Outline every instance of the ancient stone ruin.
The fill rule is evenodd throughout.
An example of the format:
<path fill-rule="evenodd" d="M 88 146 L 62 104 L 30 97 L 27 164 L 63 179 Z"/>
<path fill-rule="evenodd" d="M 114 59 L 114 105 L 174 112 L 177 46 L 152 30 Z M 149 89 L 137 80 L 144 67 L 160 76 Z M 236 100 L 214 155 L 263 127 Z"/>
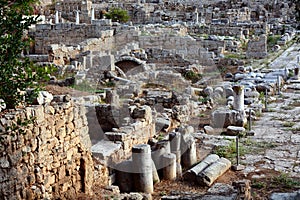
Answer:
<path fill-rule="evenodd" d="M 196 1 L 156 0 L 128 1 L 65 0 L 61 1 L 45 1 L 36 9 L 43 19 L 27 32 L 34 40 L 30 49 L 23 55 L 40 67 L 53 67 L 56 71 L 49 75 L 48 91 L 41 91 L 30 106 L 7 109 L 0 95 L 0 199 L 87 199 L 91 198 L 112 199 L 251 199 L 255 178 L 265 178 L 265 171 L 292 173 L 294 178 L 299 178 L 299 127 L 298 106 L 299 74 L 299 34 L 297 21 L 294 14 L 297 5 L 290 1 Z M 131 19 L 127 22 L 106 18 L 111 8 L 124 9 Z M 278 199 L 283 196 L 292 199 L 299 199 L 299 190 L 286 194 L 278 193 L 268 194 L 271 199 Z M 242 152 L 242 146 L 250 145 L 257 153 Z M 286 119 L 288 123 L 277 121 L 271 124 L 272 120 Z M 186 191 L 176 191 L 175 183 Z M 226 152 L 229 148 L 233 149 L 230 155 Z"/>

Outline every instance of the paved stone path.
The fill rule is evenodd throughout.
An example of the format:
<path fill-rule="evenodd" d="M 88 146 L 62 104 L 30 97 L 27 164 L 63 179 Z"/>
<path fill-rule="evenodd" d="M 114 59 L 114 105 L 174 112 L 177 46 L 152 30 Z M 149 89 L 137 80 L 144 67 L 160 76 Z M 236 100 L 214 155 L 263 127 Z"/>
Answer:
<path fill-rule="evenodd" d="M 287 173 L 294 177 L 300 177 L 300 93 L 292 92 L 284 92 L 282 95 L 278 96 L 278 100 L 283 102 L 274 102 L 269 105 L 269 112 L 264 112 L 260 120 L 255 122 L 253 129 L 256 134 L 253 136 L 247 138 L 248 142 L 253 148 L 250 153 L 248 153 L 243 157 L 242 162 L 246 165 L 246 169 L 242 172 L 246 174 L 255 170 L 270 169 Z"/>
<path fill-rule="evenodd" d="M 264 112 L 259 120 L 255 122 L 253 129 L 256 133 L 253 137 L 248 137 L 248 141 L 253 147 L 252 152 L 247 154 L 243 158 L 242 163 L 245 163 L 246 168 L 243 172 L 247 174 L 256 170 L 268 169 L 272 169 L 277 171 L 289 173 L 291 176 L 300 177 L 300 90 L 288 90 L 287 91 L 283 91 L 281 95 L 273 96 L 278 100 L 268 105 L 269 112 Z M 298 59 L 297 57 L 300 57 L 300 44 L 294 44 L 289 48 L 269 65 L 272 68 L 276 68 L 293 67 L 297 65 Z M 292 86 L 300 88 L 300 83 L 297 83 Z M 288 85 L 285 86 L 287 89 Z"/>
<path fill-rule="evenodd" d="M 282 54 L 269 64 L 269 66 L 270 68 L 279 69 L 281 68 L 282 69 L 285 67 L 289 68 L 297 65 L 298 60 L 298 58 L 300 62 L 300 43 L 295 43 L 285 51 Z"/>

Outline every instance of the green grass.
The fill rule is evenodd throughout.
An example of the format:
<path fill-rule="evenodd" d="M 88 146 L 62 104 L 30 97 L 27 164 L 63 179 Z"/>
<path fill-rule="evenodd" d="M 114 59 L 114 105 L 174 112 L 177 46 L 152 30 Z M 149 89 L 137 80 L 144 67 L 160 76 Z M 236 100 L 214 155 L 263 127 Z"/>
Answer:
<path fill-rule="evenodd" d="M 242 144 L 245 150 L 245 152 L 250 154 L 251 153 L 260 154 L 264 153 L 266 149 L 270 149 L 274 148 L 278 146 L 276 143 L 270 142 L 266 142 L 264 141 L 258 142 L 248 138 L 244 139 L 241 139 L 240 143 Z"/>
<path fill-rule="evenodd" d="M 254 188 L 260 189 L 265 188 L 266 188 L 266 184 L 267 185 L 265 182 L 256 180 L 257 179 L 254 179 L 251 184 L 251 187 Z"/>
<path fill-rule="evenodd" d="M 236 163 L 236 143 L 237 142 L 233 141 L 227 146 L 216 146 L 212 152 L 222 157 L 229 159 L 232 163 Z M 247 152 L 243 144 L 239 143 L 239 154 L 240 156 L 244 156 L 246 153 Z"/>
<path fill-rule="evenodd" d="M 105 91 L 101 89 L 98 89 L 94 86 L 93 86 L 89 83 L 86 81 L 81 82 L 83 83 L 76 84 L 72 86 L 71 87 L 76 90 L 87 92 L 92 93 L 102 93 Z"/>
<path fill-rule="evenodd" d="M 292 127 L 297 123 L 293 122 L 285 122 L 281 125 L 283 125 L 283 127 Z"/>
<path fill-rule="evenodd" d="M 202 118 L 207 117 L 207 115 L 203 113 L 199 114 L 198 116 Z"/>
<path fill-rule="evenodd" d="M 281 173 L 280 175 L 273 177 L 271 181 L 275 186 L 277 185 L 281 185 L 285 188 L 289 189 L 294 188 L 298 188 L 300 185 L 300 181 L 298 180 L 296 180 L 290 177 L 291 176 L 287 173 Z"/>
<path fill-rule="evenodd" d="M 270 49 L 276 45 L 281 36 L 279 35 L 275 35 L 271 36 L 268 36 L 267 41 L 268 49 Z"/>
<path fill-rule="evenodd" d="M 189 80 L 193 83 L 195 83 L 202 79 L 202 74 L 194 72 L 195 71 L 188 71 L 184 73 L 183 76 L 185 79 Z"/>
<path fill-rule="evenodd" d="M 285 130 L 291 131 L 295 133 L 300 132 L 300 127 L 296 127 L 294 128 L 290 127 Z"/>
<path fill-rule="evenodd" d="M 282 106 L 281 109 L 286 110 L 290 110 L 294 109 L 294 107 L 289 105 L 285 106 Z"/>

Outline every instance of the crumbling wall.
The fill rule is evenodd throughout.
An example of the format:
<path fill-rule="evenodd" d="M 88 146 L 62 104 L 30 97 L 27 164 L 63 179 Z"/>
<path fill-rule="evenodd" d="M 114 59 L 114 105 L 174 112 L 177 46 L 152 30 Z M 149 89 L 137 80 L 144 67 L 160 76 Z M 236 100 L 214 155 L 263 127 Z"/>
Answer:
<path fill-rule="evenodd" d="M 131 111 L 128 111 L 126 117 L 126 111 L 123 109 L 113 108 L 109 105 L 104 104 L 96 106 L 96 111 L 98 120 L 100 125 L 103 129 L 108 130 L 111 128 L 110 132 L 105 132 L 104 139 L 92 146 L 91 150 L 95 158 L 102 164 L 109 167 L 114 168 L 116 163 L 118 163 L 127 159 L 131 156 L 131 151 L 133 146 L 137 144 L 143 144 L 147 143 L 149 139 L 155 135 L 155 123 L 152 117 L 152 109 L 148 106 L 139 106 L 141 107 L 133 106 L 130 107 Z M 126 124 L 121 122 L 119 123 L 119 119 L 125 117 L 131 122 Z M 104 120 L 106 118 L 108 122 L 105 125 Z"/>
<path fill-rule="evenodd" d="M 258 40 L 250 40 L 248 43 L 246 55 L 247 58 L 263 58 L 267 56 L 267 37 L 265 35 L 261 35 Z"/>
<path fill-rule="evenodd" d="M 98 50 L 107 50 L 111 49 L 113 40 L 112 38 L 113 32 L 112 30 L 107 30 L 105 31 L 101 29 L 101 26 L 95 25 L 86 24 L 64 23 L 58 24 L 37 24 L 35 32 L 30 34 L 35 38 L 35 54 L 48 54 L 48 46 L 52 44 L 60 44 L 63 40 L 63 44 L 67 46 L 73 46 L 77 47 L 79 43 L 83 46 L 89 46 L 88 49 L 92 49 L 93 46 L 98 46 Z M 97 40 L 86 40 L 89 38 L 97 38 Z"/>
<path fill-rule="evenodd" d="M 78 192 L 90 193 L 94 179 L 92 155 L 88 149 L 91 145 L 87 137 L 88 132 L 87 121 L 85 114 L 85 108 L 74 104 L 71 100 L 68 102 L 53 102 L 49 105 L 37 105 L 2 114 L 0 120 L 0 195 L 1 199 L 50 199 L 56 196 L 62 198 L 70 198 Z"/>

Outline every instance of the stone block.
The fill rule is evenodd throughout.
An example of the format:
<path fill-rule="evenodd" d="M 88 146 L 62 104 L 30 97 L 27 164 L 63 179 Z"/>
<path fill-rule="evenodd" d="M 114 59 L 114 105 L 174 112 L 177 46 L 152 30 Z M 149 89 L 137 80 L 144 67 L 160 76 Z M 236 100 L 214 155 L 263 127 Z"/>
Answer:
<path fill-rule="evenodd" d="M 118 132 L 106 132 L 105 135 L 108 140 L 113 141 L 124 141 L 128 139 L 128 135 L 126 133 Z"/>
<path fill-rule="evenodd" d="M 212 113 L 212 126 L 215 128 L 226 128 L 229 126 L 233 125 L 238 126 L 242 126 L 244 123 L 244 113 L 239 111 L 221 108 L 216 110 Z"/>
<path fill-rule="evenodd" d="M 111 141 L 101 140 L 101 141 L 97 143 L 91 147 L 91 151 L 93 155 L 101 160 L 105 163 L 106 163 L 109 161 L 110 157 L 117 153 L 117 151 L 118 151 L 122 148 L 122 144 L 120 143 L 115 143 Z"/>
<path fill-rule="evenodd" d="M 238 136 L 242 134 L 244 131 L 245 133 L 245 128 L 243 127 L 233 126 L 229 126 L 228 125 L 226 134 L 232 136 Z"/>
<path fill-rule="evenodd" d="M 55 183 L 55 175 L 48 175 L 45 179 L 44 184 L 46 188 L 50 186 Z"/>

